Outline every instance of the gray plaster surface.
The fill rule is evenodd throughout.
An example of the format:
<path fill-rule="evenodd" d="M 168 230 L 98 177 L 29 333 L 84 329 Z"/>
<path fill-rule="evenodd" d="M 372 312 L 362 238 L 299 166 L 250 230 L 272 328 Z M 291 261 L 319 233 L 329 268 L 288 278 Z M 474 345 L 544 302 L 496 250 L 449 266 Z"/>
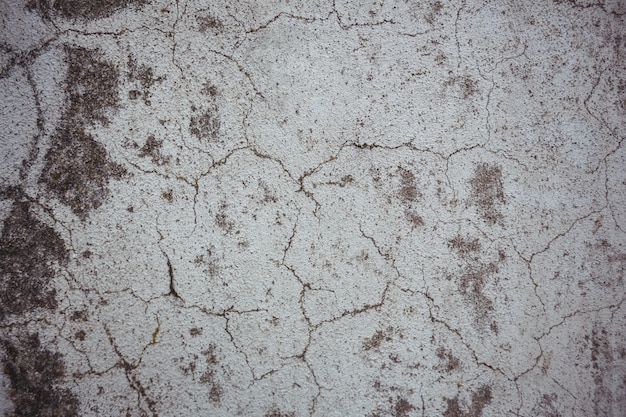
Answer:
<path fill-rule="evenodd" d="M 623 0 L 433 1 L 300 1 L 0 0 L 0 361 L 0 412 L 10 416 L 429 416 L 464 417 L 497 416 L 626 416 L 626 4 Z"/>

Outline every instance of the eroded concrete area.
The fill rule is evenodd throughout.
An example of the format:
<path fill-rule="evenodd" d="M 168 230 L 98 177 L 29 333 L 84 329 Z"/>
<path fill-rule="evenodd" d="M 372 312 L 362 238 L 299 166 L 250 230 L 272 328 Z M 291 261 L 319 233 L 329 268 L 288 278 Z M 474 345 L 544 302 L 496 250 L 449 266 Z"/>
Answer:
<path fill-rule="evenodd" d="M 7 415 L 88 416 L 459 416 L 622 416 L 626 407 L 626 123 L 626 4 L 622 1 L 400 1 L 378 2 L 314 1 L 136 1 L 14 0 L 0 3 L 0 217 L 0 360 L 0 411 Z"/>

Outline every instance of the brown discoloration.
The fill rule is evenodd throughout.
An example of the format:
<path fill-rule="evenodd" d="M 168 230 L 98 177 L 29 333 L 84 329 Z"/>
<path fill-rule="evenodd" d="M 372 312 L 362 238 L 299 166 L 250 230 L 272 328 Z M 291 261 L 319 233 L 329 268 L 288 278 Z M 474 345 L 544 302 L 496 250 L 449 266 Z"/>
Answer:
<path fill-rule="evenodd" d="M 4 220 L 0 244 L 0 320 L 4 319 L 6 315 L 22 314 L 36 308 L 55 309 L 57 305 L 55 290 L 49 287 L 50 280 L 54 277 L 53 265 L 65 266 L 69 260 L 69 254 L 61 237 L 49 226 L 38 220 L 31 212 L 31 203 L 23 202 L 15 202 L 8 217 Z"/>
<path fill-rule="evenodd" d="M 502 216 L 497 205 L 507 202 L 505 200 L 502 182 L 502 170 L 500 166 L 494 166 L 487 164 L 483 164 L 476 167 L 473 177 L 469 180 L 472 190 L 472 194 L 470 202 L 478 208 L 482 217 L 488 224 L 492 225 L 501 220 Z"/>
<path fill-rule="evenodd" d="M 446 417 L 479 417 L 483 415 L 483 409 L 491 403 L 492 398 L 491 387 L 489 386 L 482 386 L 472 394 L 472 399 L 467 412 L 462 411 L 458 396 L 451 399 L 447 398 L 445 399 L 447 406 L 443 416 Z"/>
<path fill-rule="evenodd" d="M 79 401 L 71 392 L 58 386 L 65 374 L 65 367 L 60 353 L 50 351 L 41 346 L 38 334 L 30 334 L 14 340 L 6 339 L 0 340 L 5 354 L 3 371 L 10 381 L 11 387 L 9 394 L 15 408 L 13 412 L 14 416 L 78 416 Z"/>

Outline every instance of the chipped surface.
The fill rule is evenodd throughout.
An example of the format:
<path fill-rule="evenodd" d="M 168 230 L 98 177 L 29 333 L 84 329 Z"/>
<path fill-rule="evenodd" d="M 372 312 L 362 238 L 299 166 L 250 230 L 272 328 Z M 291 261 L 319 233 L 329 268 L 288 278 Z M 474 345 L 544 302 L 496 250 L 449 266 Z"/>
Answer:
<path fill-rule="evenodd" d="M 621 416 L 626 408 L 626 169 L 625 131 L 626 103 L 626 5 L 622 2 L 539 1 L 519 2 L 448 1 L 364 3 L 340 1 L 237 2 L 21 0 L 0 4 L 0 216 L 0 360 L 0 412 L 7 415 L 248 416 L 281 417 L 314 416 L 474 417 L 487 416 Z"/>

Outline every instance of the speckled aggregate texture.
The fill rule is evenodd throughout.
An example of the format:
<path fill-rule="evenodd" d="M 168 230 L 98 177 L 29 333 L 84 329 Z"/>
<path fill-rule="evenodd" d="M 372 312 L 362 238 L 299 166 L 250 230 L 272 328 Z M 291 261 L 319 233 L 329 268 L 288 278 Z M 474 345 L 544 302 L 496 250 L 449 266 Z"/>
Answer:
<path fill-rule="evenodd" d="M 626 410 L 626 2 L 622 0 L 436 1 L 312 1 L 7 0 L 0 2 L 0 296 L 0 412 L 8 416 L 354 416 L 435 417 L 525 416 L 530 417 L 625 416 Z"/>

